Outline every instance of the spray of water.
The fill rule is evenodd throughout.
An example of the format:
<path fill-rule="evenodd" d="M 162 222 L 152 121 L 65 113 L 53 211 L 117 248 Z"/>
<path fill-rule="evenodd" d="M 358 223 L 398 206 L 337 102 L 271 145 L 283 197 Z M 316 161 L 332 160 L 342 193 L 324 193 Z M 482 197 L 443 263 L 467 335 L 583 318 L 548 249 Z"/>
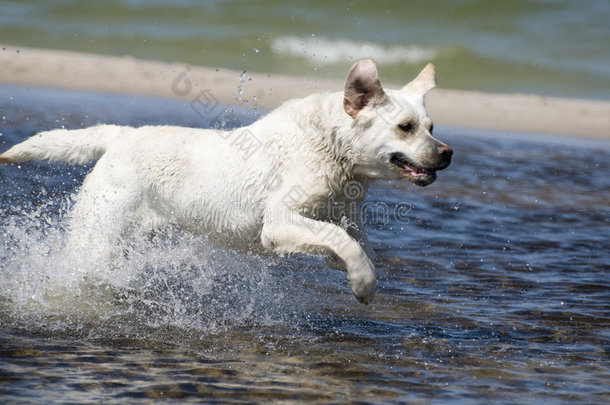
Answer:
<path fill-rule="evenodd" d="M 70 200 L 59 203 L 55 201 L 44 202 L 33 207 L 12 207 L 12 214 L 0 218 L 0 233 L 2 240 L 0 247 L 0 322 L 27 328 L 61 331 L 86 329 L 100 331 L 100 327 L 125 335 L 134 335 L 143 330 L 166 329 L 187 330 L 207 334 L 252 324 L 264 325 L 282 323 L 292 311 L 285 298 L 295 287 L 273 276 L 273 264 L 269 258 L 241 253 L 219 247 L 200 236 L 169 228 L 151 234 L 137 236 L 124 246 L 123 251 L 107 261 L 93 262 L 86 252 L 67 252 L 64 243 L 68 229 Z"/>

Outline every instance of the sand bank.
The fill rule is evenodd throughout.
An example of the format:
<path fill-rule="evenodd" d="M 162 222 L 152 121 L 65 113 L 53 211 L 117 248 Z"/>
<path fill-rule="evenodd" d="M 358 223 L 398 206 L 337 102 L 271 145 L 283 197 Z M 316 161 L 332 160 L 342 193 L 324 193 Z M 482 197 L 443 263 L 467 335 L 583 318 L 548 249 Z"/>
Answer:
<path fill-rule="evenodd" d="M 245 105 L 243 100 L 262 109 L 270 109 L 290 98 L 300 97 L 316 91 L 337 91 L 342 89 L 342 81 L 275 75 L 271 75 L 234 71 L 229 69 L 194 66 L 178 63 L 166 63 L 140 60 L 129 57 L 119 57 L 54 50 L 48 50 L 0 45 L 0 82 L 12 84 L 98 91 L 175 98 L 201 102 Z M 517 94 L 495 94 L 450 90 L 439 88 L 427 95 L 427 107 L 436 124 L 456 127 L 592 137 L 610 139 L 610 102 L 556 98 Z M 389 84 L 384 83 L 385 87 L 400 87 Z M 380 74 L 383 84 L 383 70 Z M 349 67 L 346 63 L 346 73 Z"/>

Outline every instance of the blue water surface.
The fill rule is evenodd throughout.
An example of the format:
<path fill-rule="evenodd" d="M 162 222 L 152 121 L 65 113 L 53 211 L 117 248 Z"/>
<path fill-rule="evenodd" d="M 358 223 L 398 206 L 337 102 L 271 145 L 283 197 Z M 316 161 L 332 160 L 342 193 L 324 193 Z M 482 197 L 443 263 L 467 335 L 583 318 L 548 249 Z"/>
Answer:
<path fill-rule="evenodd" d="M 74 276 L 77 269 L 60 254 L 72 196 L 93 164 L 74 167 L 37 161 L 0 168 L 0 393 L 4 401 L 36 403 L 155 403 L 174 399 L 223 403 L 282 402 L 447 403 L 602 403 L 610 401 L 610 227 L 610 142 L 603 140 L 440 128 L 435 135 L 455 148 L 454 162 L 431 186 L 422 189 L 404 182 L 380 182 L 373 185 L 366 202 L 385 208 L 365 218 L 367 231 L 377 253 L 378 293 L 372 305 L 362 306 L 352 296 L 343 273 L 329 269 L 321 258 L 299 255 L 284 257 L 255 256 L 220 248 L 200 237 L 167 228 L 134 243 L 128 256 L 102 280 Z M 257 116 L 244 110 L 228 110 L 219 116 L 200 116 L 189 103 L 139 97 L 4 86 L 0 88 L 0 151 L 44 129 L 114 123 L 130 125 L 173 124 L 198 127 L 233 126 L 252 122 Z"/>

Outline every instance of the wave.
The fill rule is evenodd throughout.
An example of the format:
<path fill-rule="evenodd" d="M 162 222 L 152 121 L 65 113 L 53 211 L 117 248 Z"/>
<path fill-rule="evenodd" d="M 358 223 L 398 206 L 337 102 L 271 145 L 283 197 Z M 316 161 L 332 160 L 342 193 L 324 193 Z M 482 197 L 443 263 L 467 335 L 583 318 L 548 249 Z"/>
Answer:
<path fill-rule="evenodd" d="M 307 59 L 311 64 L 329 65 L 365 57 L 372 57 L 380 64 L 398 64 L 402 63 L 411 64 L 424 62 L 433 59 L 438 55 L 438 51 L 432 48 L 413 45 L 383 45 L 371 42 L 342 39 L 331 39 L 313 36 L 308 38 L 293 36 L 283 36 L 272 41 L 272 51 L 282 56 L 293 56 Z"/>

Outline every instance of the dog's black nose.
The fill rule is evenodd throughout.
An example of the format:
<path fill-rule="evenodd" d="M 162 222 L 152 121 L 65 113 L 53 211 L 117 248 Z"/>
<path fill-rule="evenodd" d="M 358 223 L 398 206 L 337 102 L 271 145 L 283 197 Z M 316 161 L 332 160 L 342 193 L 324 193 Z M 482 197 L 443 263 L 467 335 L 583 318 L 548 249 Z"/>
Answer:
<path fill-rule="evenodd" d="M 448 163 L 450 162 L 453 152 L 453 151 L 448 145 L 444 144 L 442 145 L 441 145 L 437 148 L 437 152 L 442 160 Z"/>

